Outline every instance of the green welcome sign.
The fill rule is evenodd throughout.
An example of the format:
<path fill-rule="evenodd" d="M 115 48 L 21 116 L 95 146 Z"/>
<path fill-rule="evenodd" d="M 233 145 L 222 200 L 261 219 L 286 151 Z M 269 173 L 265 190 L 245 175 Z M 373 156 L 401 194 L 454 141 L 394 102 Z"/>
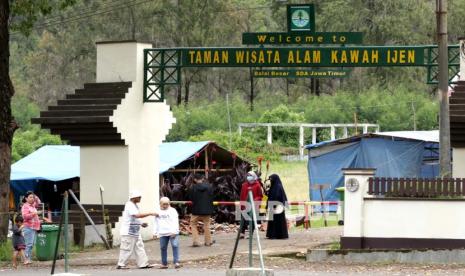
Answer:
<path fill-rule="evenodd" d="M 298 67 L 302 66 L 315 67 L 365 67 L 388 66 L 419 66 L 424 65 L 424 47 L 383 46 L 378 47 L 307 47 L 293 48 L 289 47 L 257 48 L 200 48 L 180 49 L 182 67 Z"/>
<path fill-rule="evenodd" d="M 271 45 L 275 44 L 302 45 L 316 44 L 320 45 L 327 44 L 336 44 L 340 45 L 355 44 L 361 44 L 363 34 L 360 32 L 316 32 L 314 4 L 292 4 L 287 6 L 287 32 L 260 32 L 256 33 L 250 32 L 243 33 L 242 38 L 242 44 L 247 45 Z"/>
<path fill-rule="evenodd" d="M 301 77 L 324 78 L 346 77 L 349 73 L 347 67 L 382 67 L 405 66 L 425 66 L 428 70 L 428 83 L 433 83 L 437 78 L 437 58 L 438 54 L 436 45 L 410 46 L 351 46 L 362 43 L 362 32 L 316 32 L 314 8 L 313 4 L 287 5 L 287 32 L 276 32 L 244 33 L 242 39 L 243 44 L 250 45 L 261 45 L 257 47 L 186 48 L 150 49 L 144 49 L 144 102 L 159 102 L 164 100 L 164 91 L 165 85 L 179 85 L 181 77 L 181 67 L 274 67 L 274 69 L 254 69 L 251 77 Z M 449 69 L 454 75 L 458 72 L 460 51 L 458 45 L 450 45 L 449 50 Z M 291 47 L 287 45 L 310 45 L 342 45 L 337 47 Z M 277 47 L 263 47 L 266 45 L 280 45 Z"/>
<path fill-rule="evenodd" d="M 318 45 L 331 44 L 361 44 L 363 35 L 362 32 L 294 32 L 290 33 L 282 32 L 261 32 L 253 33 L 247 32 L 242 34 L 242 43 L 248 45 L 254 45 L 277 44 L 283 45 L 287 44 L 302 45 L 314 44 Z"/>

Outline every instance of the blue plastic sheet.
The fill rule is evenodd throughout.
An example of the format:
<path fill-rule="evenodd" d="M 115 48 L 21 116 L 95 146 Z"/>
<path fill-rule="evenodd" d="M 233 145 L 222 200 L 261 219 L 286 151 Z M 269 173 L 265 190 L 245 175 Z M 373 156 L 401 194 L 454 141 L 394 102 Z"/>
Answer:
<path fill-rule="evenodd" d="M 159 172 L 160 174 L 167 171 L 171 168 L 173 168 L 184 161 L 194 156 L 196 152 L 200 151 L 200 150 L 210 143 L 209 141 L 203 141 L 199 142 L 171 142 L 163 143 L 159 146 L 160 152 L 160 167 Z"/>
<path fill-rule="evenodd" d="M 311 188 L 319 184 L 329 184 L 328 189 L 323 190 L 323 194 L 324 200 L 338 200 L 338 194 L 334 189 L 343 185 L 343 179 L 342 168 L 376 168 L 375 175 L 381 177 L 437 177 L 438 167 L 434 162 L 427 164 L 423 160 L 437 160 L 437 150 L 438 144 L 434 143 L 415 140 L 403 140 L 388 138 L 374 138 L 362 137 L 358 141 L 354 140 L 350 141 L 348 146 L 336 148 L 318 156 L 311 156 L 312 151 L 318 149 L 318 147 L 311 147 L 308 165 L 310 189 L 310 198 L 317 201 L 321 200 L 320 191 Z M 320 144 L 320 147 L 325 147 L 325 144 Z"/>
<path fill-rule="evenodd" d="M 41 180 L 58 181 L 75 177 L 79 177 L 80 173 L 80 154 L 78 146 L 57 145 L 44 146 L 27 156 L 13 164 L 11 170 L 10 181 L 27 180 Z"/>

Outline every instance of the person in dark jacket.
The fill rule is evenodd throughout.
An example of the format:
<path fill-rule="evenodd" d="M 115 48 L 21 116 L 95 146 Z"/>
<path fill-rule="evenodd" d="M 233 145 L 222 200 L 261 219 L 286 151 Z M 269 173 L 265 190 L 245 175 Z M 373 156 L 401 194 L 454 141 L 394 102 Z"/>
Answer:
<path fill-rule="evenodd" d="M 193 247 L 199 247 L 199 235 L 197 225 L 199 221 L 203 222 L 204 231 L 205 235 L 205 246 L 212 246 L 212 239 L 210 231 L 210 220 L 211 216 L 214 212 L 213 199 L 213 190 L 210 184 L 207 183 L 202 175 L 198 174 L 194 174 L 194 183 L 189 191 L 189 198 L 192 202 L 192 213 L 190 221 L 190 226 L 192 231 L 193 239 Z"/>
<path fill-rule="evenodd" d="M 269 217 L 273 217 L 268 222 L 267 228 L 266 237 L 270 239 L 288 239 L 288 233 L 287 222 L 284 208 L 287 202 L 287 197 L 285 192 L 281 181 L 278 175 L 274 174 L 269 177 L 270 181 L 270 187 L 268 193 L 268 200 L 267 204 L 269 211 Z M 283 205 L 274 205 L 278 202 Z M 273 205 L 268 203 L 273 202 Z"/>

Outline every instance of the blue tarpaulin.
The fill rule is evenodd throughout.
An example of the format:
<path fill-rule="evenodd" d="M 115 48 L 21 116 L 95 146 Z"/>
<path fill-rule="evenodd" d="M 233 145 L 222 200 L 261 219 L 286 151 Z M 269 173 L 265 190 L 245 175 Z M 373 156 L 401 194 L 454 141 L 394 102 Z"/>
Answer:
<path fill-rule="evenodd" d="M 13 164 L 11 170 L 10 185 L 15 196 L 15 202 L 18 202 L 19 196 L 24 194 L 30 190 L 35 190 L 36 186 L 39 181 L 59 181 L 79 177 L 80 173 L 80 154 L 78 146 L 56 145 L 50 145 L 48 146 L 44 146 L 27 156 Z"/>
<path fill-rule="evenodd" d="M 38 181 L 42 180 L 55 181 L 60 181 L 80 176 L 80 150 L 79 146 L 56 145 L 52 146 L 44 146 L 29 155 L 18 161 L 12 165 L 11 180 L 13 185 L 26 187 L 29 189 Z M 159 173 L 163 173 L 195 155 L 195 153 L 201 150 L 211 142 L 202 140 L 201 142 L 180 142 L 164 143 L 160 145 L 160 168 Z"/>
<path fill-rule="evenodd" d="M 79 165 L 80 161 L 80 154 L 78 146 L 57 145 L 51 145 L 47 146 L 44 146 L 27 156 L 13 164 L 11 170 L 11 181 L 28 180 L 41 180 L 58 181 L 75 177 L 79 177 L 80 173 L 80 169 Z"/>
<path fill-rule="evenodd" d="M 199 142 L 171 142 L 163 143 L 159 146 L 160 154 L 160 167 L 159 172 L 160 174 L 167 171 L 171 168 L 173 168 L 182 162 L 194 156 L 196 152 L 200 151 L 200 150 L 210 143 L 209 141 L 203 141 Z"/>
<path fill-rule="evenodd" d="M 338 194 L 334 189 L 343 185 L 343 179 L 342 168 L 376 168 L 375 175 L 381 177 L 438 177 L 438 163 L 439 133 L 435 131 L 417 131 L 403 132 L 395 132 L 367 134 L 338 140 L 328 141 L 306 146 L 309 151 L 308 168 L 311 200 L 321 201 L 320 191 L 311 188 L 316 185 L 325 184 L 330 186 L 322 191 L 324 200 L 338 200 Z"/>

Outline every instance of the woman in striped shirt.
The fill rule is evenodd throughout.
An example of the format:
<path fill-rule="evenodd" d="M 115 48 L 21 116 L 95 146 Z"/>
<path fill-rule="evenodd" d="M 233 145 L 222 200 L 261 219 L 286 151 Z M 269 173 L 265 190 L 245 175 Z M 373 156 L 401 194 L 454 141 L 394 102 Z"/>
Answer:
<path fill-rule="evenodd" d="M 39 213 L 35 207 L 35 196 L 33 192 L 30 191 L 26 193 L 25 198 L 26 202 L 22 205 L 22 216 L 24 220 L 24 226 L 23 230 L 26 247 L 25 253 L 26 259 L 24 264 L 28 264 L 32 263 L 32 250 L 36 239 L 37 233 L 40 229 L 40 225 Z"/>

